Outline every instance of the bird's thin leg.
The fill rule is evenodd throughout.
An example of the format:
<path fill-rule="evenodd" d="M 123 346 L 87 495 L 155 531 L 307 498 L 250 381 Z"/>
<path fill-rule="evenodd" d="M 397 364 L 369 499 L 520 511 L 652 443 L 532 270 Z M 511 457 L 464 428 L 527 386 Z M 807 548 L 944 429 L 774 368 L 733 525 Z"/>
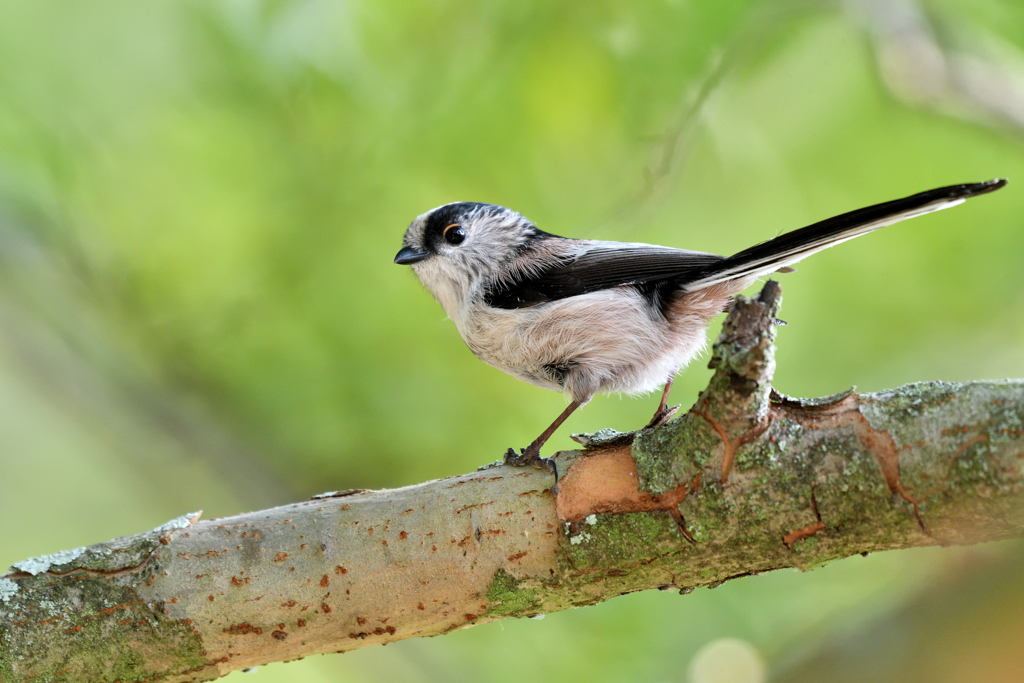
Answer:
<path fill-rule="evenodd" d="M 659 407 L 655 414 L 657 416 L 664 412 L 667 404 L 667 400 L 670 393 L 671 389 L 674 379 L 674 377 L 668 380 L 664 388 L 661 398 Z"/>
<path fill-rule="evenodd" d="M 540 457 L 540 449 L 559 427 L 582 403 L 574 400 L 567 407 L 541 435 L 536 438 L 528 447 L 518 454 L 511 447 L 506 453 L 504 460 L 505 464 L 516 466 L 535 465 L 551 470 L 557 478 L 557 469 L 553 461 Z"/>
<path fill-rule="evenodd" d="M 678 406 L 667 410 L 667 400 L 673 383 L 674 377 L 668 380 L 665 386 L 658 409 L 646 427 L 648 428 L 658 426 L 666 422 L 673 417 L 678 409 Z"/>

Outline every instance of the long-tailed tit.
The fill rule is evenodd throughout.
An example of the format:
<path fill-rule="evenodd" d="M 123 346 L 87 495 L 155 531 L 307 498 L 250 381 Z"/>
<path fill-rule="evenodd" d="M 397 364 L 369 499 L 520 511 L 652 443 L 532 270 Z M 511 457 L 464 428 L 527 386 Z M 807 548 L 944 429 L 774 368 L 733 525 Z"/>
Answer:
<path fill-rule="evenodd" d="M 763 276 L 781 270 L 818 251 L 897 222 L 962 203 L 967 198 L 997 190 L 1007 183 L 1003 178 L 986 182 L 944 187 L 846 213 L 782 235 L 728 257 L 647 244 L 571 239 L 544 232 L 519 213 L 496 205 L 465 202 L 446 204 L 417 217 L 408 227 L 394 263 L 409 265 L 450 317 L 470 350 L 482 361 L 532 385 L 565 393 L 572 402 L 520 455 L 510 448 L 505 459 L 510 464 L 543 464 L 539 450 L 564 420 L 598 392 L 640 394 L 664 387 L 660 405 L 650 424 L 656 426 L 671 416 L 665 405 L 674 376 L 705 347 L 708 321 L 729 307 L 733 296 Z"/>

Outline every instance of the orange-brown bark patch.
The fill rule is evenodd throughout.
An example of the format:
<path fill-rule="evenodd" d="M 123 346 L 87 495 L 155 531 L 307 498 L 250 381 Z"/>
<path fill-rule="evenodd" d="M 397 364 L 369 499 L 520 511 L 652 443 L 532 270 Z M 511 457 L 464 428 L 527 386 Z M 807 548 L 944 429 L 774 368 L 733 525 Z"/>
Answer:
<path fill-rule="evenodd" d="M 783 541 L 789 549 L 793 549 L 794 544 L 799 541 L 810 537 L 825 529 L 825 523 L 819 522 L 797 530 L 792 531 L 784 537 Z"/>
<path fill-rule="evenodd" d="M 693 410 L 694 414 L 702 418 L 711 426 L 721 439 L 724 449 L 721 472 L 721 483 L 726 483 L 733 467 L 736 454 L 739 448 L 753 440 L 765 432 L 770 425 L 770 420 L 765 420 L 731 440 L 726 429 L 718 422 L 704 412 Z"/>
<path fill-rule="evenodd" d="M 656 511 L 667 511 L 675 517 L 679 516 L 678 505 L 686 497 L 688 482 L 658 497 L 640 490 L 636 465 L 631 453 L 631 448 L 627 446 L 577 459 L 559 482 L 559 489 L 556 498 L 556 510 L 560 521 L 576 523 L 594 513 L 622 513 Z"/>

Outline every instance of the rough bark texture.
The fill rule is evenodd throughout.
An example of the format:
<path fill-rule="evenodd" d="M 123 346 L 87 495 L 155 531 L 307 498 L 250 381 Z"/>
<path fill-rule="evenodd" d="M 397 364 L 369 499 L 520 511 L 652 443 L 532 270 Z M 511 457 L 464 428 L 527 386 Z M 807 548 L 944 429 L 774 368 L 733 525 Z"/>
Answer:
<path fill-rule="evenodd" d="M 777 284 L 769 282 L 757 300 L 739 299 L 714 349 L 714 378 L 691 410 L 664 426 L 631 434 L 607 432 L 579 437 L 584 450 L 557 454 L 561 481 L 541 470 L 493 465 L 470 474 L 394 490 L 338 493 L 278 508 L 205 522 L 190 514 L 148 533 L 15 564 L 0 584 L 0 681 L 201 681 L 249 666 L 440 633 L 502 618 L 527 616 L 598 602 L 629 591 L 670 587 L 683 591 L 785 566 L 807 569 L 853 554 L 924 545 L 973 543 L 1023 535 L 1024 381 L 916 384 L 877 394 L 846 393 L 816 401 L 787 398 L 772 391 L 774 320 L 781 297 Z"/>

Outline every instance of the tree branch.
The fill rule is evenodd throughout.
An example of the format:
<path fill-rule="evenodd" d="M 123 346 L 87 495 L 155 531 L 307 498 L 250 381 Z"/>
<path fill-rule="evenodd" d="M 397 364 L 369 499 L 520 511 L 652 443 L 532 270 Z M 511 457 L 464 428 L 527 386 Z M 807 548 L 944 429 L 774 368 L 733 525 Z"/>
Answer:
<path fill-rule="evenodd" d="M 739 298 L 714 348 L 712 381 L 689 412 L 664 426 L 629 434 L 606 431 L 578 437 L 585 450 L 557 454 L 561 481 L 541 470 L 491 465 L 478 472 L 394 490 L 329 493 L 311 501 L 206 522 L 191 514 L 145 534 L 18 563 L 0 583 L 0 681 L 201 681 L 253 665 L 443 633 L 496 619 L 542 614 L 655 587 L 683 591 L 781 567 L 811 568 L 853 554 L 916 546 L 974 543 L 1023 535 L 1024 381 L 916 384 L 872 395 L 848 392 L 815 401 L 788 398 L 773 391 L 775 319 L 781 298 L 778 284 L 769 282 L 756 300 Z"/>

